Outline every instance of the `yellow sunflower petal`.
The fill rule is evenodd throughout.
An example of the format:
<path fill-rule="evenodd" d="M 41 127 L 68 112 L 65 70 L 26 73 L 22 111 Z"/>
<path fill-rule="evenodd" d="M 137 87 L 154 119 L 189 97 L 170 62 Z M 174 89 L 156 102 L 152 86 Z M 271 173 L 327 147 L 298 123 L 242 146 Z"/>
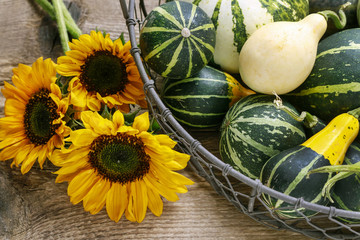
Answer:
<path fill-rule="evenodd" d="M 100 111 L 101 107 L 101 103 L 96 96 L 97 95 L 92 94 L 88 94 L 86 98 L 86 104 L 90 110 L 95 111 Z"/>
<path fill-rule="evenodd" d="M 32 149 L 36 146 L 32 144 L 28 144 L 24 146 L 20 148 L 20 149 L 16 155 L 14 159 L 14 164 L 17 166 L 15 167 L 19 167 L 19 166 L 24 160 L 28 158 L 28 154 L 32 151 Z"/>
<path fill-rule="evenodd" d="M 2 149 L 6 147 L 10 146 L 18 142 L 25 140 L 26 136 L 25 137 L 24 132 L 19 131 L 11 135 L 11 137 L 9 137 L 0 142 L 0 149 Z"/>
<path fill-rule="evenodd" d="M 59 166 L 64 166 L 71 165 L 71 164 L 85 159 L 89 152 L 89 148 L 88 147 L 85 147 L 81 148 L 71 149 L 71 151 L 66 150 L 68 149 L 55 150 L 51 156 L 50 160 L 54 165 Z"/>
<path fill-rule="evenodd" d="M 110 35 L 107 35 L 106 39 L 105 37 L 105 43 L 104 41 L 105 45 L 105 50 L 106 50 L 110 52 L 111 52 L 114 46 L 114 44 L 112 40 L 110 39 Z"/>
<path fill-rule="evenodd" d="M 28 140 L 24 140 L 16 143 L 1 150 L 0 155 L 0 161 L 4 161 L 9 159 L 14 158 L 21 148 L 26 145 L 27 141 Z"/>
<path fill-rule="evenodd" d="M 24 160 L 21 165 L 21 173 L 24 174 L 28 172 L 32 167 L 38 157 L 39 153 L 40 149 L 41 151 L 41 146 L 36 146 L 38 147 L 33 148 L 31 152 L 28 155 L 27 159 Z"/>
<path fill-rule="evenodd" d="M 14 98 L 21 102 L 25 105 L 30 97 L 29 95 L 12 85 L 5 81 L 4 83 L 4 87 L 1 91 L 6 99 L 9 99 Z"/>
<path fill-rule="evenodd" d="M 173 190 L 166 186 L 158 182 L 153 174 L 149 173 L 147 175 L 143 177 L 144 182 L 148 185 L 147 186 L 151 188 L 157 192 L 168 200 L 174 202 L 178 200 L 179 200 L 179 198 Z"/>
<path fill-rule="evenodd" d="M 162 145 L 169 146 L 167 147 L 174 148 L 176 146 L 177 142 L 173 140 L 167 135 L 163 134 L 158 134 L 160 135 L 154 135 L 154 136 L 158 142 Z"/>
<path fill-rule="evenodd" d="M 24 133 L 24 138 L 25 136 L 24 129 L 22 125 L 16 125 L 16 123 L 12 123 L 14 124 L 11 126 L 4 124 L 1 123 L 1 120 L 0 123 L 0 141 L 5 140 L 3 139 L 11 138 L 13 136 L 17 135 L 19 132 Z"/>
<path fill-rule="evenodd" d="M 10 116 L 17 115 L 17 118 L 19 115 L 23 115 L 25 111 L 25 104 L 17 99 L 6 99 L 6 102 L 4 110 L 5 110 L 5 114 L 6 116 Z"/>
<path fill-rule="evenodd" d="M 102 40 L 98 39 L 102 37 L 102 34 L 100 32 L 92 31 L 90 33 L 91 38 L 93 39 L 92 44 L 94 51 L 96 51 L 103 50 L 101 46 L 101 45 L 100 41 Z"/>
<path fill-rule="evenodd" d="M 161 215 L 163 211 L 163 202 L 159 194 L 160 193 L 154 192 L 152 188 L 147 188 L 148 200 L 149 200 L 148 205 L 148 207 L 155 216 L 161 216 Z"/>
<path fill-rule="evenodd" d="M 136 222 L 137 219 L 136 219 L 134 211 L 135 200 L 134 197 L 136 189 L 135 187 L 135 183 L 133 182 L 129 183 L 128 185 L 129 199 L 127 207 L 125 211 L 125 216 L 128 220 L 132 222 Z"/>
<path fill-rule="evenodd" d="M 58 85 L 54 83 L 51 83 L 50 86 L 51 91 L 52 95 L 56 95 L 58 99 L 59 98 L 61 97 L 61 91 Z"/>
<path fill-rule="evenodd" d="M 77 129 L 79 130 L 72 131 L 70 134 L 70 139 L 73 144 L 80 147 L 87 146 L 89 146 L 98 135 L 97 135 L 90 129 Z"/>
<path fill-rule="evenodd" d="M 41 169 L 43 169 L 43 165 L 47 157 L 48 153 L 48 149 L 46 145 L 44 145 L 44 147 L 43 145 L 39 151 L 38 158 L 38 162 L 40 166 Z"/>
<path fill-rule="evenodd" d="M 55 174 L 62 175 L 66 175 L 74 173 L 79 171 L 83 169 L 85 169 L 91 165 L 87 162 L 87 161 L 83 159 L 79 159 L 78 161 L 75 161 L 71 164 L 66 165 L 64 166 L 60 169 L 55 172 Z"/>
<path fill-rule="evenodd" d="M 179 170 L 184 169 L 185 166 L 178 162 L 179 161 L 174 161 L 174 152 L 173 150 L 169 151 L 166 152 L 168 153 L 164 153 L 164 151 L 160 154 L 159 155 L 158 151 L 153 151 L 152 149 L 148 148 L 146 148 L 145 151 L 150 157 L 151 155 L 152 162 L 160 162 L 165 165 L 172 170 Z"/>
<path fill-rule="evenodd" d="M 33 69 L 32 74 L 33 78 L 36 78 L 39 83 L 41 88 L 51 89 L 50 88 L 50 84 L 55 81 L 56 70 L 55 69 L 55 65 L 51 59 L 50 58 L 43 60 L 42 56 L 33 63 L 32 67 Z"/>
<path fill-rule="evenodd" d="M 57 176 L 55 182 L 56 183 L 69 182 L 73 180 L 80 172 L 85 170 L 89 170 L 91 168 L 85 168 L 87 169 L 83 169 L 73 173 L 60 175 Z"/>
<path fill-rule="evenodd" d="M 21 127 L 23 124 L 23 119 L 21 117 L 15 116 L 8 116 L 10 117 L 6 117 L 0 118 L 0 125 L 5 126 L 8 128 L 18 128 L 19 124 Z"/>
<path fill-rule="evenodd" d="M 93 186 L 99 179 L 99 177 L 95 174 L 93 169 L 89 169 L 81 172 L 71 180 L 68 186 L 68 194 L 70 197 L 70 201 L 74 204 L 76 204 L 83 200 L 83 199 Z"/>
<path fill-rule="evenodd" d="M 68 57 L 66 56 L 62 56 L 58 58 L 58 62 L 63 62 L 63 63 L 58 65 L 56 69 L 57 71 L 60 75 L 69 77 L 73 76 L 77 76 L 81 71 L 81 69 L 79 65 L 68 63 L 66 63 L 68 59 Z"/>
<path fill-rule="evenodd" d="M 20 89 L 28 95 L 32 94 L 31 93 L 31 89 L 27 88 L 26 85 L 27 85 L 24 79 L 29 79 L 32 69 L 31 67 L 23 64 L 19 64 L 17 68 L 15 68 L 12 70 L 14 74 L 12 78 L 12 82 L 16 87 Z"/>
<path fill-rule="evenodd" d="M 71 60 L 77 64 L 82 65 L 86 59 L 87 58 L 87 54 L 82 51 L 74 49 L 72 50 L 67 52 L 66 55 L 71 58 L 73 59 Z"/>
<path fill-rule="evenodd" d="M 123 114 L 119 111 L 116 111 L 113 116 L 114 129 L 116 132 L 119 128 L 119 127 L 123 126 L 125 121 L 124 118 Z"/>
<path fill-rule="evenodd" d="M 120 127 L 119 128 L 117 131 L 118 132 L 125 133 L 129 135 L 134 135 L 138 133 L 139 131 L 137 129 L 133 129 L 135 128 L 128 126 L 124 125 Z"/>
<path fill-rule="evenodd" d="M 139 180 L 134 183 L 135 187 L 135 192 L 133 202 L 134 200 L 134 215 L 136 219 L 137 222 L 140 223 L 144 220 L 146 213 L 148 204 L 148 200 L 147 189 L 146 185 L 143 181 Z"/>
<path fill-rule="evenodd" d="M 77 50 L 85 55 L 87 55 L 87 53 L 91 53 L 92 51 L 92 49 L 84 44 L 79 40 L 80 38 L 78 39 L 73 39 L 72 42 L 69 42 L 69 46 L 71 50 Z"/>
<path fill-rule="evenodd" d="M 145 132 L 149 129 L 150 125 L 149 118 L 149 114 L 150 113 L 146 112 L 140 115 L 135 117 L 133 124 L 133 126 L 134 128 L 139 130 L 140 132 L 144 131 Z"/>
<path fill-rule="evenodd" d="M 112 122 L 109 120 L 102 117 L 96 112 L 89 111 L 85 111 L 81 113 L 81 118 L 85 127 L 88 129 L 91 129 L 96 133 L 100 135 L 104 135 L 105 134 L 110 135 L 112 131 L 114 126 Z"/>
<path fill-rule="evenodd" d="M 72 88 L 70 94 L 70 103 L 77 107 L 81 108 L 86 107 L 86 103 L 87 93 L 86 89 L 82 88 Z"/>
<path fill-rule="evenodd" d="M 43 70 L 45 70 L 44 65 L 43 59 L 44 58 L 40 57 L 33 63 L 32 67 L 32 71 L 31 75 L 32 79 L 31 85 L 32 89 L 36 91 L 42 88 L 50 89 L 50 83 L 48 80 L 50 79 L 46 79 L 47 81 L 44 80 L 45 76 L 43 75 L 48 74 Z"/>
<path fill-rule="evenodd" d="M 121 218 L 124 212 L 128 205 L 128 195 L 126 186 L 118 183 L 113 183 L 110 189 L 107 194 L 106 199 L 106 208 L 109 218 L 117 223 Z"/>
<path fill-rule="evenodd" d="M 188 192 L 187 191 L 187 187 L 186 189 L 185 185 L 191 185 L 195 183 L 186 177 L 176 172 L 174 172 L 165 167 L 157 162 L 152 162 L 153 166 L 153 170 L 157 173 L 159 180 L 177 191 L 177 192 L 182 193 Z"/>
<path fill-rule="evenodd" d="M 99 212 L 104 206 L 106 201 L 106 195 L 110 188 L 110 184 L 108 180 L 100 179 L 99 181 L 94 184 L 94 185 L 88 193 L 84 198 L 83 200 L 83 204 L 85 211 L 89 211 L 91 214 L 95 214 Z"/>
<path fill-rule="evenodd" d="M 95 50 L 99 48 L 99 47 L 95 41 L 94 41 L 90 35 L 86 34 L 82 34 L 79 38 L 78 46 L 81 47 L 81 51 L 85 52 L 89 52 L 91 53 Z M 90 49 L 90 51 L 85 49 L 88 48 Z"/>

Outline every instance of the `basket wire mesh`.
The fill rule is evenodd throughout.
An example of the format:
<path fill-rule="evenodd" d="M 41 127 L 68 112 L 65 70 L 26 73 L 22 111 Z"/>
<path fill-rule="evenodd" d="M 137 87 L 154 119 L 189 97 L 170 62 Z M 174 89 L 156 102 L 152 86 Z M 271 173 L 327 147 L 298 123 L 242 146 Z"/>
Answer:
<path fill-rule="evenodd" d="M 242 213 L 247 215 L 256 221 L 274 229 L 286 229 L 297 232 L 314 239 L 360 239 L 360 212 L 350 211 L 336 208 L 332 206 L 324 206 L 308 202 L 301 198 L 295 198 L 274 190 L 263 185 L 258 179 L 254 180 L 249 178 L 235 170 L 228 164 L 224 163 L 205 148 L 199 141 L 194 138 L 180 125 L 160 99 L 155 82 L 158 76 L 151 74 L 150 70 L 142 60 L 141 53 L 136 38 L 137 34 L 140 30 L 142 22 L 147 15 L 147 11 L 144 0 L 120 0 L 122 10 L 128 29 L 129 38 L 132 46 L 131 53 L 134 58 L 144 85 L 144 91 L 147 98 L 149 111 L 156 119 L 163 131 L 169 134 L 174 140 L 178 142 L 178 147 L 185 153 L 192 155 L 189 164 L 196 173 L 207 180 L 216 191 L 219 194 L 223 196 L 230 202 Z M 299 214 L 302 218 L 286 219 L 282 218 L 276 213 L 278 209 L 270 208 L 262 198 L 262 194 L 266 194 L 290 204 L 286 209 L 293 210 Z M 303 209 L 314 211 L 316 214 L 310 217 L 303 214 Z M 343 218 L 354 220 L 358 222 L 351 224 L 338 219 Z M 163 2 L 159 0 L 158 5 Z"/>

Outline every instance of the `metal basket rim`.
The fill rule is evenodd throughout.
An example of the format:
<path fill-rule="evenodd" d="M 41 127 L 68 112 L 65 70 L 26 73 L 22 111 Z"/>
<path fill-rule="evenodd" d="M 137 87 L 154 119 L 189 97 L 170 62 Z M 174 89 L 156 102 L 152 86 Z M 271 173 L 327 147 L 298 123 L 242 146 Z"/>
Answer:
<path fill-rule="evenodd" d="M 231 176 L 256 190 L 261 193 L 264 193 L 290 204 L 299 206 L 303 208 L 332 216 L 357 219 L 360 219 L 360 211 L 353 211 L 341 209 L 331 206 L 325 206 L 308 202 L 301 198 L 296 198 L 272 189 L 262 184 L 258 179 L 254 180 L 240 173 L 227 164 L 222 161 L 206 149 L 200 143 L 194 151 L 196 151 L 221 169 L 226 170 L 226 174 Z M 120 0 L 122 11 L 127 24 L 129 36 L 131 44 L 131 53 L 133 56 L 143 82 L 146 87 L 145 91 L 154 99 L 160 112 L 169 111 L 170 113 L 166 115 L 166 119 L 169 123 L 188 143 L 199 142 L 191 136 L 177 121 L 166 106 L 162 102 L 153 85 L 154 83 L 152 79 L 149 79 L 141 59 L 140 49 L 138 47 L 135 34 L 135 25 L 137 24 L 135 16 L 135 0 L 129 0 L 129 5 L 126 4 L 126 0 Z M 143 0 L 139 1 L 143 3 Z"/>

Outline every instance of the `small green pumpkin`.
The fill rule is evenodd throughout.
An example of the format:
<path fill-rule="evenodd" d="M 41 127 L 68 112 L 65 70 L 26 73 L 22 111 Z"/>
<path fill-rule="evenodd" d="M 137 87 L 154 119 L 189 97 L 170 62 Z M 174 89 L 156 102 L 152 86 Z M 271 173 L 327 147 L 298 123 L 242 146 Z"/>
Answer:
<path fill-rule="evenodd" d="M 203 10 L 195 5 L 190 3 L 179 1 L 168 2 L 153 9 L 146 18 L 142 26 L 140 33 L 140 47 L 144 60 L 152 70 L 164 77 L 179 79 L 188 78 L 201 70 L 212 59 L 215 45 L 215 28 L 211 20 Z"/>

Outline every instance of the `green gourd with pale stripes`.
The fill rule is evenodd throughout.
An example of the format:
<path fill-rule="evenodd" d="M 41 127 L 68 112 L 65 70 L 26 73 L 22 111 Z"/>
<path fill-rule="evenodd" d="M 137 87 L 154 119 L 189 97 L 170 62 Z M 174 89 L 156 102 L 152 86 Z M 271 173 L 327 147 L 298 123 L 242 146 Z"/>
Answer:
<path fill-rule="evenodd" d="M 260 179 L 263 184 L 275 190 L 294 197 L 298 198 L 302 197 L 306 201 L 316 204 L 325 205 L 329 202 L 328 199 L 322 196 L 321 192 L 324 185 L 331 176 L 329 173 L 317 173 L 311 174 L 309 178 L 306 177 L 309 171 L 317 168 L 330 165 L 329 160 L 325 159 L 323 155 L 319 154 L 306 146 L 299 145 L 284 151 L 274 156 L 267 161 L 262 170 Z M 278 209 L 274 211 L 280 216 L 286 218 L 300 218 L 304 216 L 311 216 L 316 214 L 316 212 L 299 207 L 295 211 L 294 206 L 283 201 L 266 194 L 263 194 L 264 201 L 271 209 Z"/>
<path fill-rule="evenodd" d="M 334 201 L 335 207 L 346 210 L 355 211 L 360 211 L 360 178 L 358 174 L 353 174 L 348 177 L 336 182 L 331 196 Z M 360 161 L 360 143 L 354 141 L 350 146 L 346 154 L 345 159 L 343 164 L 354 164 Z M 353 222 L 359 223 L 360 221 L 356 219 L 340 218 L 342 220 L 348 222 L 355 223 Z"/>
<path fill-rule="evenodd" d="M 161 93 L 161 98 L 163 102 L 171 111 L 173 115 L 178 121 L 182 125 L 194 128 L 204 128 L 219 127 L 226 113 L 231 106 L 242 97 L 247 95 L 254 94 L 254 92 L 245 88 L 234 78 L 230 75 L 226 73 L 209 66 L 206 66 L 192 77 L 180 80 L 176 79 L 167 79 L 164 81 Z"/>
<path fill-rule="evenodd" d="M 270 158 L 265 164 L 261 172 L 261 182 L 266 186 L 275 190 L 296 198 L 302 198 L 306 201 L 316 204 L 326 205 L 329 200 L 322 195 L 322 190 L 325 184 L 331 177 L 333 173 L 319 173 L 319 172 L 308 174 L 311 170 L 332 165 L 341 165 L 345 157 L 346 152 L 356 137 L 359 131 L 359 122 L 357 118 L 350 113 L 344 113 L 337 116 L 320 131 L 313 135 L 302 144 L 286 150 Z M 295 210 L 294 206 L 264 193 L 263 194 L 264 199 L 268 206 L 281 216 L 288 218 L 296 218 L 313 215 L 317 213 L 298 206 Z"/>
<path fill-rule="evenodd" d="M 294 105 L 317 116 L 327 122 L 337 115 L 356 108 L 360 106 L 360 28 L 354 28 L 341 31 L 326 38 L 319 43 L 316 61 L 311 73 L 302 85 L 290 93 L 282 96 Z"/>
<path fill-rule="evenodd" d="M 298 21 L 308 15 L 309 9 L 309 4 L 308 0 L 184 0 L 193 3 L 200 7 L 211 17 L 216 29 L 216 40 L 214 56 L 214 62 L 219 65 L 225 71 L 229 73 L 239 73 L 239 68 L 238 66 L 239 62 L 238 57 L 241 49 L 244 43 L 250 35 L 262 26 L 268 23 L 276 21 Z"/>
<path fill-rule="evenodd" d="M 152 70 L 164 77 L 179 79 L 187 78 L 198 72 L 212 59 L 215 45 L 215 28 L 211 20 L 203 10 L 195 5 L 190 3 L 179 1 L 175 1 L 160 5 L 152 10 L 146 18 L 140 32 L 140 47 L 144 60 Z"/>
<path fill-rule="evenodd" d="M 234 169 L 249 177 L 254 179 L 259 178 L 262 167 L 268 159 L 284 150 L 292 147 L 304 142 L 306 138 L 304 129 L 302 123 L 295 120 L 286 112 L 277 108 L 273 101 L 275 96 L 257 94 L 251 95 L 241 99 L 231 107 L 225 117 L 221 127 L 221 135 L 219 144 L 221 159 L 234 167 Z M 283 101 L 283 105 L 295 111 L 294 107 L 285 101 Z"/>

